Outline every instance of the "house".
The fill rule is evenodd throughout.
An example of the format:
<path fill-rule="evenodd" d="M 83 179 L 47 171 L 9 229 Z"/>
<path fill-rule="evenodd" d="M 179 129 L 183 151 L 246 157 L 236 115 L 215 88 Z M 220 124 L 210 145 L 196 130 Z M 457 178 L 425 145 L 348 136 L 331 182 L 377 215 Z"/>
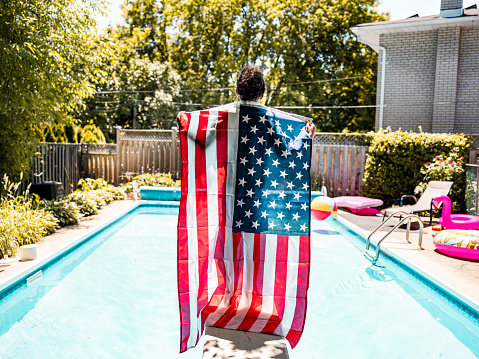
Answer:
<path fill-rule="evenodd" d="M 462 0 L 441 0 L 440 15 L 422 16 L 415 15 L 403 20 L 360 24 L 352 29 L 360 41 L 374 49 L 379 54 L 377 93 L 377 105 L 375 129 L 390 127 L 394 130 L 418 131 L 418 125 L 426 132 L 439 132 L 473 134 L 479 134 L 479 12 L 475 5 L 464 9 Z"/>

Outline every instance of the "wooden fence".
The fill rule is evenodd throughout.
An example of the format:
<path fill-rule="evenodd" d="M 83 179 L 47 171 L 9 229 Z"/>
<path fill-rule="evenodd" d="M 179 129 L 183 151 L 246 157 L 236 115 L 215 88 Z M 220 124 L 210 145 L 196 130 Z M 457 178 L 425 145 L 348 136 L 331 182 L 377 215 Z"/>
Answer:
<path fill-rule="evenodd" d="M 43 172 L 43 181 L 59 181 L 63 182 L 66 195 L 76 189 L 79 178 L 102 178 L 108 182 L 117 185 L 129 181 L 133 176 L 143 173 L 172 173 L 174 178 L 180 178 L 180 151 L 177 131 L 175 127 L 171 130 L 133 130 L 117 129 L 117 144 L 59 144 L 45 143 L 38 146 L 39 157 L 35 159 L 33 166 L 33 173 Z M 362 193 L 364 168 L 367 148 L 364 136 L 347 134 L 317 133 L 312 148 L 311 176 L 313 181 L 318 188 L 325 186 L 331 196 L 350 195 L 357 195 Z M 36 181 L 32 175 L 32 183 Z"/>

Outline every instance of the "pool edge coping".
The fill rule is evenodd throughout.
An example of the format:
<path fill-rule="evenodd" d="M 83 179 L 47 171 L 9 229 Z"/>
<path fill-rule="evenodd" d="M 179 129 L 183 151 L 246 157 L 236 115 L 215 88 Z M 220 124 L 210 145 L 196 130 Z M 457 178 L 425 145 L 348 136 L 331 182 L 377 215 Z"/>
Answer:
<path fill-rule="evenodd" d="M 432 274 L 420 268 L 416 265 L 385 247 L 380 247 L 380 252 L 391 258 L 406 267 L 410 268 L 420 276 L 422 280 L 428 281 L 434 285 L 440 288 L 452 297 L 461 302 L 475 311 L 478 316 L 479 314 L 479 303 L 466 295 L 461 293 L 458 289 L 444 283 Z M 351 228 L 366 240 L 370 233 L 353 223 L 344 218 L 343 218 L 338 215 L 337 218 L 342 224 L 345 224 Z M 371 239 L 372 244 L 376 246 L 377 240 Z"/>

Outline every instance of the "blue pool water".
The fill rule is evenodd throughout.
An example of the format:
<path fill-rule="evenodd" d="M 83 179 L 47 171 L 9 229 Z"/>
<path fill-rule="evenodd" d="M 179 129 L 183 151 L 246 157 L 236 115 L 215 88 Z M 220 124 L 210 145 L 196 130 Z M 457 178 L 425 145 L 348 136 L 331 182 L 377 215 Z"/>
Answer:
<path fill-rule="evenodd" d="M 43 277 L 28 287 L 26 285 L 8 293 L 0 302 L 0 358 L 202 358 L 203 341 L 193 350 L 179 355 L 179 319 L 176 286 L 176 217 L 178 209 L 153 206 L 140 206 L 43 271 Z M 391 262 L 386 262 L 386 268 L 373 267 L 361 254 L 364 246 L 362 240 L 337 221 L 331 223 L 313 222 L 312 259 L 307 319 L 303 336 L 297 347 L 290 352 L 290 358 L 473 358 L 479 357 L 479 326 L 476 318 L 438 295 L 435 289 L 427 286 Z"/>

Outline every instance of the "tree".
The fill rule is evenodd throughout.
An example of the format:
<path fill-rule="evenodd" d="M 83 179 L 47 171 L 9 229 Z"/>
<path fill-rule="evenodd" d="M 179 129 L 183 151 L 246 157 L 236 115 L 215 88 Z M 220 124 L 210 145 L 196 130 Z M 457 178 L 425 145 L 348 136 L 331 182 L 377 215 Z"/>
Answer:
<path fill-rule="evenodd" d="M 86 72 L 94 68 L 95 54 L 90 52 L 92 41 L 95 37 L 95 24 L 93 13 L 99 11 L 104 0 L 78 0 L 73 3 L 69 0 L 0 0 L 0 79 L 0 173 L 6 173 L 13 178 L 18 178 L 20 172 L 28 171 L 35 144 L 38 140 L 44 124 L 64 124 L 72 121 L 71 115 L 82 102 L 82 99 L 92 91 L 91 83 L 86 80 Z"/>
<path fill-rule="evenodd" d="M 109 141 L 113 141 L 115 137 L 115 126 L 120 126 L 124 128 L 171 128 L 175 123 L 176 115 L 180 108 L 174 103 L 183 101 L 180 95 L 180 77 L 166 60 L 167 56 L 165 24 L 161 17 L 162 11 L 161 4 L 147 0 L 134 0 L 123 6 L 125 25 L 109 28 L 104 36 L 95 43 L 96 51 L 101 59 L 100 63 L 101 79 L 93 75 L 92 82 L 97 92 L 94 96 L 85 99 L 86 108 L 77 115 L 81 123 L 87 123 L 91 121 L 99 126 Z"/>
<path fill-rule="evenodd" d="M 325 1 L 301 0 L 231 0 L 184 0 L 178 1 L 166 0 L 168 4 L 164 17 L 167 24 L 175 29 L 169 35 L 170 57 L 173 65 L 181 75 L 193 102 L 209 104 L 221 103 L 235 99 L 233 88 L 236 74 L 242 66 L 248 63 L 257 63 L 265 69 L 268 86 L 266 104 L 273 106 L 325 106 L 329 107 L 371 105 L 375 104 L 375 75 L 377 56 L 368 47 L 358 42 L 349 28 L 360 23 L 388 20 L 386 16 L 374 10 L 378 1 L 370 0 L 352 2 L 345 0 Z M 331 108 L 295 110 L 313 118 L 320 130 L 339 131 L 346 129 L 352 131 L 372 129 L 374 124 L 374 109 L 354 109 Z"/>

